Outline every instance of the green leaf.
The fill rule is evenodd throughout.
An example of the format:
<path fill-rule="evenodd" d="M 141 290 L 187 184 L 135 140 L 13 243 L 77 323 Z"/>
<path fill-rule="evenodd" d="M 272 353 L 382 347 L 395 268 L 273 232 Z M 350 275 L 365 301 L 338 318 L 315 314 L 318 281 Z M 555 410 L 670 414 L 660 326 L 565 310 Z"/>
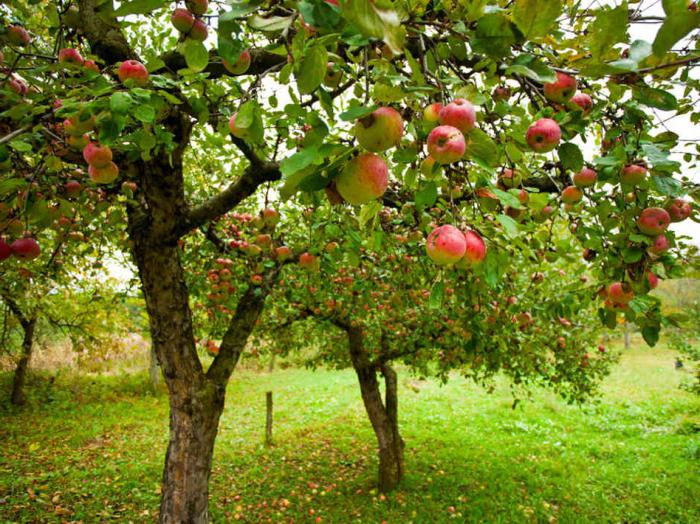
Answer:
<path fill-rule="evenodd" d="M 499 200 L 504 206 L 508 206 L 517 209 L 522 209 L 522 205 L 517 195 L 501 190 L 497 188 L 492 189 L 493 193 L 497 196 Z M 515 192 L 520 191 L 516 189 Z"/>
<path fill-rule="evenodd" d="M 610 329 L 614 329 L 616 326 L 616 311 L 605 308 L 599 308 L 598 313 L 602 324 Z"/>
<path fill-rule="evenodd" d="M 119 17 L 134 14 L 147 14 L 166 5 L 172 3 L 167 0 L 133 0 L 131 1 L 122 3 L 119 8 L 114 11 L 114 16 Z"/>
<path fill-rule="evenodd" d="M 520 55 L 513 61 L 513 64 L 505 70 L 506 75 L 512 75 L 516 74 L 521 75 L 541 83 L 556 81 L 556 72 L 543 62 L 530 55 Z"/>
<path fill-rule="evenodd" d="M 643 86 L 635 87 L 633 89 L 633 97 L 641 103 L 647 106 L 657 108 L 663 110 L 673 110 L 677 108 L 678 103 L 674 95 L 661 89 Z"/>
<path fill-rule="evenodd" d="M 231 6 L 231 10 L 219 16 L 219 22 L 226 21 L 245 16 L 254 12 L 259 9 L 260 3 L 253 0 L 228 0 L 227 3 Z"/>
<path fill-rule="evenodd" d="M 584 161 L 582 153 L 577 145 L 568 142 L 561 145 L 558 150 L 558 154 L 561 162 L 564 167 L 572 171 L 577 172 L 581 170 L 583 166 L 583 161 Z"/>
<path fill-rule="evenodd" d="M 129 110 L 133 102 L 133 100 L 127 92 L 117 91 L 110 96 L 110 108 L 112 112 L 119 113 L 127 113 Z"/>
<path fill-rule="evenodd" d="M 378 200 L 373 200 L 367 204 L 363 205 L 360 211 L 359 216 L 359 221 L 361 228 L 365 228 L 367 224 L 375 219 L 383 208 L 383 204 Z"/>
<path fill-rule="evenodd" d="M 652 46 L 653 52 L 657 57 L 663 57 L 674 45 L 688 34 L 694 29 L 700 27 L 700 12 L 688 10 L 688 0 L 664 0 L 662 2 L 666 18 L 658 32 Z"/>
<path fill-rule="evenodd" d="M 546 36 L 551 27 L 556 21 L 562 9 L 561 0 L 516 0 L 513 12 L 513 20 L 525 37 L 532 39 L 538 37 Z"/>
<path fill-rule="evenodd" d="M 680 167 L 680 162 L 671 159 L 667 150 L 658 147 L 652 144 L 643 144 L 642 148 L 647 159 L 651 164 L 655 170 L 670 173 L 677 171 Z"/>
<path fill-rule="evenodd" d="M 680 182 L 671 177 L 652 176 L 652 181 L 656 189 L 660 194 L 675 197 L 683 196 L 683 189 Z"/>
<path fill-rule="evenodd" d="M 644 326 L 641 330 L 642 335 L 645 341 L 650 347 L 653 347 L 658 343 L 660 330 L 659 326 Z"/>
<path fill-rule="evenodd" d="M 283 178 L 287 178 L 288 176 L 301 170 L 312 164 L 315 159 L 318 155 L 318 148 L 314 147 L 309 147 L 297 152 L 281 161 L 280 168 Z"/>
<path fill-rule="evenodd" d="M 190 69 L 196 72 L 202 71 L 207 66 L 209 59 L 209 55 L 207 50 L 203 43 L 203 42 L 187 38 L 184 44 L 184 54 L 187 65 Z"/>
<path fill-rule="evenodd" d="M 135 118 L 145 123 L 152 123 L 155 119 L 155 110 L 152 106 L 145 104 L 137 105 L 133 113 Z"/>
<path fill-rule="evenodd" d="M 430 309 L 439 309 L 442 305 L 444 298 L 444 289 L 445 287 L 443 281 L 437 281 L 433 286 L 430 293 L 429 300 L 428 304 Z"/>
<path fill-rule="evenodd" d="M 343 17 L 351 23 L 366 37 L 371 37 L 382 39 L 394 53 L 399 54 L 404 48 L 405 30 L 401 25 L 399 17 L 394 10 L 386 9 L 379 9 L 372 0 L 343 0 L 341 12 Z"/>
<path fill-rule="evenodd" d="M 273 16 L 266 18 L 264 18 L 258 15 L 254 15 L 248 19 L 248 25 L 253 29 L 268 32 L 278 32 L 287 29 L 292 23 L 295 17 L 294 15 L 286 16 Z"/>
<path fill-rule="evenodd" d="M 437 190 L 437 186 L 434 181 L 430 181 L 423 183 L 421 189 L 416 193 L 415 198 L 415 203 L 417 208 L 420 209 L 434 205 L 437 200 L 438 194 Z"/>
<path fill-rule="evenodd" d="M 315 45 L 303 55 L 299 70 L 296 75 L 299 92 L 303 94 L 308 94 L 313 92 L 323 81 L 327 70 L 328 58 L 328 54 L 324 46 L 319 45 Z"/>
<path fill-rule="evenodd" d="M 496 218 L 502 225 L 507 236 L 512 237 L 516 237 L 519 233 L 519 226 L 517 222 L 512 218 L 508 216 L 503 214 L 499 214 Z"/>
<path fill-rule="evenodd" d="M 627 41 L 628 16 L 628 8 L 627 1 L 624 0 L 621 4 L 613 9 L 609 8 L 598 10 L 595 20 L 591 23 L 588 29 L 588 35 L 589 46 L 594 62 L 600 62 L 604 54 L 611 49 L 615 43 Z"/>
<path fill-rule="evenodd" d="M 358 105 L 356 106 L 352 106 L 347 110 L 339 115 L 340 119 L 344 121 L 353 121 L 364 117 L 370 114 L 377 109 L 376 105 L 368 106 L 370 107 Z"/>
<path fill-rule="evenodd" d="M 642 257 L 644 253 L 643 249 L 635 248 L 624 248 L 622 251 L 624 263 L 632 264 L 638 262 Z"/>
<path fill-rule="evenodd" d="M 499 162 L 499 148 L 490 136 L 486 133 L 478 128 L 474 128 L 467 136 L 467 144 L 466 155 L 482 161 L 486 166 L 495 167 Z"/>
<path fill-rule="evenodd" d="M 473 47 L 476 52 L 480 52 L 494 58 L 500 58 L 511 54 L 511 48 L 517 41 L 517 39 L 514 26 L 506 16 L 500 13 L 491 13 L 479 19 L 473 40 Z"/>

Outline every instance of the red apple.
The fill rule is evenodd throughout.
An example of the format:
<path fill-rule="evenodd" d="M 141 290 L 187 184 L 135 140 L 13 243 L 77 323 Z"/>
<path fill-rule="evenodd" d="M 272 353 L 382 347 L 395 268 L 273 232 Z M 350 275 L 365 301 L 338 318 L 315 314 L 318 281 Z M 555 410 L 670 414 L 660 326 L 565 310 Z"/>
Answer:
<path fill-rule="evenodd" d="M 428 235 L 426 245 L 426 250 L 429 257 L 438 265 L 447 265 L 456 263 L 464 256 L 467 248 L 467 243 L 464 234 L 457 228 L 451 225 L 443 225 L 435 229 Z"/>
<path fill-rule="evenodd" d="M 589 112 L 592 108 L 593 104 L 592 98 L 587 94 L 578 92 L 570 99 L 573 103 L 580 107 L 584 114 Z"/>
<path fill-rule="evenodd" d="M 196 15 L 202 15 L 206 13 L 208 9 L 208 0 L 186 0 L 185 5 L 190 11 Z"/>
<path fill-rule="evenodd" d="M 188 33 L 192 29 L 195 19 L 192 13 L 188 10 L 184 8 L 175 8 L 171 16 L 171 23 L 179 32 L 184 33 Z"/>
<path fill-rule="evenodd" d="M 597 174 L 592 168 L 584 167 L 580 172 L 576 173 L 573 177 L 573 181 L 576 187 L 583 188 L 592 186 L 596 183 L 597 179 Z"/>
<path fill-rule="evenodd" d="M 614 304 L 626 304 L 634 298 L 634 294 L 629 284 L 630 283 L 614 282 L 607 287 L 607 298 Z"/>
<path fill-rule="evenodd" d="M 640 184 L 646 177 L 647 169 L 645 166 L 637 164 L 632 164 L 624 167 L 621 172 L 620 177 L 621 182 L 625 184 L 635 186 Z"/>
<path fill-rule="evenodd" d="M 689 203 L 681 199 L 675 199 L 666 209 L 670 217 L 672 222 L 679 222 L 684 220 L 688 218 L 692 213 L 692 209 Z"/>
<path fill-rule="evenodd" d="M 654 207 L 644 209 L 637 220 L 637 225 L 639 229 L 643 234 L 651 236 L 657 236 L 663 233 L 668 228 L 671 219 L 668 212 L 661 208 Z"/>
<path fill-rule="evenodd" d="M 12 255 L 12 249 L 10 245 L 6 243 L 4 239 L 0 236 L 0 261 L 6 260 L 8 258 Z"/>
<path fill-rule="evenodd" d="M 93 60 L 89 59 L 85 60 L 83 64 L 85 69 L 93 71 L 100 74 L 100 70 L 97 64 Z"/>
<path fill-rule="evenodd" d="M 562 202 L 566 204 L 575 204 L 581 201 L 583 196 L 583 192 L 579 188 L 575 186 L 568 186 L 562 190 L 561 197 Z"/>
<path fill-rule="evenodd" d="M 492 98 L 495 102 L 508 100 L 511 96 L 511 91 L 509 87 L 502 85 L 503 86 L 498 86 L 493 90 L 492 94 Z"/>
<path fill-rule="evenodd" d="M 670 246 L 668 239 L 664 234 L 660 234 L 654 238 L 652 245 L 648 249 L 649 252 L 656 255 L 660 255 L 668 250 Z"/>
<path fill-rule="evenodd" d="M 118 177 L 119 171 L 117 165 L 113 162 L 110 163 L 103 167 L 89 166 L 88 173 L 92 181 L 99 184 L 108 184 L 114 181 Z"/>
<path fill-rule="evenodd" d="M 552 119 L 546 118 L 541 118 L 531 125 L 528 129 L 526 135 L 526 140 L 529 146 L 536 152 L 542 153 L 551 151 L 558 146 L 561 138 L 561 130 L 557 122 Z"/>
<path fill-rule="evenodd" d="M 83 156 L 86 162 L 91 166 L 99 168 L 105 167 L 111 163 L 113 157 L 111 149 L 107 146 L 101 146 L 97 143 L 91 141 L 83 150 Z"/>
<path fill-rule="evenodd" d="M 299 257 L 299 265 L 304 269 L 311 271 L 318 271 L 320 263 L 317 257 L 307 252 L 303 252 Z"/>
<path fill-rule="evenodd" d="M 486 258 L 487 250 L 485 243 L 479 235 L 470 230 L 469 230 L 464 233 L 464 237 L 466 242 L 466 250 L 462 260 L 466 263 L 471 266 L 481 263 Z"/>
<path fill-rule="evenodd" d="M 193 40 L 200 41 L 205 41 L 208 36 L 208 28 L 205 22 L 200 19 L 196 19 L 191 30 L 187 36 Z"/>
<path fill-rule="evenodd" d="M 423 111 L 423 120 L 430 124 L 434 124 L 438 122 L 440 117 L 440 112 L 443 107 L 441 103 L 435 102 L 425 107 Z"/>
<path fill-rule="evenodd" d="M 649 288 L 653 290 L 654 289 L 658 286 L 659 280 L 658 276 L 653 273 L 653 272 L 649 271 L 646 273 L 648 284 L 649 284 Z"/>
<path fill-rule="evenodd" d="M 82 189 L 82 185 L 77 181 L 71 180 L 66 182 L 64 186 L 65 191 L 68 197 L 75 197 L 79 196 Z"/>
<path fill-rule="evenodd" d="M 544 93 L 546 98 L 554 102 L 563 104 L 572 98 L 577 88 L 577 82 L 573 77 L 561 72 L 556 72 L 556 81 L 554 82 L 544 84 Z"/>
<path fill-rule="evenodd" d="M 249 69 L 251 61 L 251 56 L 250 51 L 246 49 L 241 53 L 236 62 L 232 64 L 226 60 L 222 60 L 224 66 L 227 71 L 232 74 L 237 75 L 243 74 Z"/>
<path fill-rule="evenodd" d="M 61 63 L 80 65 L 84 65 L 84 59 L 78 50 L 73 48 L 64 48 L 59 51 L 58 56 L 58 62 Z"/>
<path fill-rule="evenodd" d="M 9 43 L 12 45 L 23 47 L 31 43 L 31 38 L 29 34 L 22 26 L 16 25 L 10 25 L 7 30 L 6 36 Z"/>
<path fill-rule="evenodd" d="M 388 168 L 386 162 L 376 154 L 370 153 L 363 153 L 347 162 L 339 176 L 335 178 L 336 189 L 345 201 L 353 205 L 359 205 L 364 204 L 384 194 L 388 185 Z"/>
<path fill-rule="evenodd" d="M 13 77 L 8 81 L 8 86 L 11 90 L 20 95 L 26 95 L 28 92 L 28 87 L 25 81 L 13 75 Z"/>
<path fill-rule="evenodd" d="M 504 187 L 509 188 L 519 187 L 522 182 L 522 177 L 520 173 L 516 170 L 508 168 L 504 168 L 500 176 L 499 180 Z"/>
<path fill-rule="evenodd" d="M 121 82 L 124 83 L 129 80 L 133 81 L 134 84 L 141 86 L 147 84 L 149 76 L 148 72 L 144 65 L 140 62 L 135 60 L 127 60 L 122 62 L 117 72 L 117 74 Z"/>
<path fill-rule="evenodd" d="M 447 125 L 440 125 L 432 130 L 429 135 L 427 141 L 427 145 L 430 156 L 436 161 L 441 164 L 449 164 L 459 161 L 464 155 L 466 148 L 466 143 L 463 134 L 455 127 Z"/>
<path fill-rule="evenodd" d="M 10 246 L 15 257 L 24 260 L 30 260 L 40 256 L 40 247 L 38 243 L 34 238 L 29 237 L 25 237 L 15 240 Z"/>
<path fill-rule="evenodd" d="M 249 134 L 247 128 L 242 129 L 237 127 L 235 121 L 237 114 L 237 112 L 230 117 L 229 122 L 229 129 L 232 135 L 238 138 L 243 139 L 247 138 Z"/>
<path fill-rule="evenodd" d="M 68 145 L 76 149 L 84 149 L 90 142 L 89 135 L 86 133 L 81 136 L 68 135 L 66 139 Z"/>
<path fill-rule="evenodd" d="M 467 99 L 458 98 L 445 106 L 440 110 L 439 117 L 440 124 L 454 127 L 464 133 L 468 133 L 474 127 L 476 120 L 476 114 L 474 106 Z"/>
<path fill-rule="evenodd" d="M 369 115 L 358 120 L 354 127 L 355 136 L 361 146 L 366 149 L 373 152 L 381 152 L 398 145 L 403 135 L 403 121 L 401 116 L 395 109 L 388 107 L 380 107 Z"/>
<path fill-rule="evenodd" d="M 287 246 L 280 246 L 274 249 L 274 257 L 279 260 L 282 261 L 286 260 L 290 258 L 292 254 L 291 249 Z"/>

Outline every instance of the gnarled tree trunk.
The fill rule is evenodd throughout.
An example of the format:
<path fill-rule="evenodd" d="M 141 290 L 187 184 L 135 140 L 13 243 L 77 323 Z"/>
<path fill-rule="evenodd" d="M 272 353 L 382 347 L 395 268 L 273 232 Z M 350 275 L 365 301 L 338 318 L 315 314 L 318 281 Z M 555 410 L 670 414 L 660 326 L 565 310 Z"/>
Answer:
<path fill-rule="evenodd" d="M 403 454 L 404 444 L 399 432 L 397 414 L 398 408 L 396 372 L 387 364 L 377 365 L 370 362 L 364 348 L 364 336 L 361 328 L 349 327 L 348 334 L 351 360 L 359 381 L 363 403 L 373 428 L 378 444 L 379 467 L 378 480 L 378 487 L 381 492 L 388 492 L 396 488 L 403 476 Z M 383 403 L 377 376 L 378 370 L 383 374 L 386 385 L 386 399 Z"/>
<path fill-rule="evenodd" d="M 15 370 L 11 395 L 11 402 L 15 405 L 25 405 L 26 399 L 24 388 L 26 381 L 26 377 L 32 354 L 34 334 L 36 323 L 36 318 L 19 320 L 23 330 L 22 354 Z"/>

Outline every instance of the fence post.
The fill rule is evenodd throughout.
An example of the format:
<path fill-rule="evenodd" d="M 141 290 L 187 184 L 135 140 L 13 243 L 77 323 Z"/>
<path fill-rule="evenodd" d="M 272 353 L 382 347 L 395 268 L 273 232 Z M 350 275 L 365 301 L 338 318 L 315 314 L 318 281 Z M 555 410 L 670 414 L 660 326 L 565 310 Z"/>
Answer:
<path fill-rule="evenodd" d="M 267 446 L 272 445 L 272 439 L 273 405 L 272 392 L 269 390 L 266 394 L 266 427 L 265 442 Z"/>

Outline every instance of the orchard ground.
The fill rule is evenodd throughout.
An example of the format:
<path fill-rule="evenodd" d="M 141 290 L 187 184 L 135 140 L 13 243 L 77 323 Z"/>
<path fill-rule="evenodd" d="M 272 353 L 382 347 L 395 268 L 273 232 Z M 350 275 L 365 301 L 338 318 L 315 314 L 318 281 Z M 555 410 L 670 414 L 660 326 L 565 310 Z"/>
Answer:
<path fill-rule="evenodd" d="M 446 386 L 415 380 L 400 373 L 400 422 L 407 445 L 407 477 L 399 490 L 384 498 L 372 490 L 376 475 L 375 441 L 361 403 L 353 371 L 313 371 L 292 368 L 271 373 L 242 370 L 232 379 L 216 445 L 211 497 L 213 522 L 435 523 L 448 522 L 700 522 L 700 399 L 677 388 L 687 373 L 674 369 L 675 355 L 663 346 L 651 350 L 636 341 L 604 384 L 602 398 L 582 408 L 568 405 L 549 393 L 537 390 L 514 411 L 507 381 L 498 381 L 492 394 L 457 377 Z M 60 372 L 52 384 L 46 374 L 35 374 L 29 388 L 31 403 L 21 412 L 3 405 L 0 412 L 0 522 L 153 522 L 158 506 L 163 450 L 167 442 L 167 397 L 145 393 L 146 374 L 87 376 Z M 263 446 L 265 391 L 274 391 L 274 447 Z M 4 397 L 11 377 L 0 376 Z"/>

